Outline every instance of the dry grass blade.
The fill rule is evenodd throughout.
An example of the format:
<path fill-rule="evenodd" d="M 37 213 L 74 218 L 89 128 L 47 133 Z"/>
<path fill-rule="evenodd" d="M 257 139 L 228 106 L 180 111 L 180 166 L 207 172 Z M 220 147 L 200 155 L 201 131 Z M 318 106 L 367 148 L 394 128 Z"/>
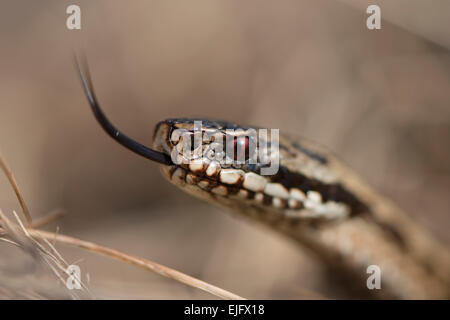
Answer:
<path fill-rule="evenodd" d="M 49 246 L 47 247 L 38 241 L 42 239 L 41 237 L 32 237 L 21 221 L 16 213 L 14 211 L 14 216 L 17 222 L 11 221 L 0 209 L 0 221 L 2 232 L 5 237 L 0 238 L 2 241 L 13 244 L 17 246 L 32 256 L 36 262 L 40 261 L 45 263 L 52 271 L 58 280 L 64 285 L 61 287 L 67 289 L 65 280 L 70 274 L 68 272 L 68 265 L 61 256 L 53 247 Z M 67 290 L 66 293 L 74 299 L 80 299 L 79 295 L 73 291 Z M 81 281 L 79 281 L 82 287 L 83 291 L 82 293 L 86 293 L 90 296 L 88 289 L 84 285 Z"/>
<path fill-rule="evenodd" d="M 140 267 L 163 276 L 204 291 L 223 299 L 240 300 L 245 300 L 242 297 L 173 269 L 146 259 L 130 255 L 111 248 L 106 247 L 87 241 L 55 233 L 38 230 L 34 228 L 44 225 L 53 221 L 60 217 L 62 213 L 59 211 L 53 213 L 33 223 L 27 207 L 14 178 L 4 159 L 0 156 L 0 164 L 16 194 L 28 223 L 31 228 L 25 228 L 15 212 L 13 212 L 19 225 L 18 229 L 22 231 L 28 240 L 32 243 L 34 251 L 39 253 L 60 280 L 64 281 L 60 273 L 67 273 L 67 269 L 68 265 L 50 242 L 55 241 L 80 248 Z M 0 211 L 0 222 L 2 222 L 2 227 L 0 231 L 7 234 L 16 233 L 17 228 L 10 222 L 4 214 Z M 3 238 L 0 239 L 13 244 L 23 245 L 20 241 Z M 43 239 L 48 248 L 46 248 L 36 239 Z"/>
<path fill-rule="evenodd" d="M 146 259 L 127 254 L 120 251 L 99 245 L 92 242 L 82 240 L 64 235 L 33 229 L 29 229 L 28 232 L 33 236 L 38 236 L 50 240 L 55 240 L 58 242 L 88 250 L 108 257 L 134 265 L 180 282 L 192 287 L 205 291 L 223 299 L 240 300 L 244 300 L 244 298 L 220 288 L 190 276 L 165 266 Z"/>
<path fill-rule="evenodd" d="M 22 195 L 19 189 L 16 181 L 12 173 L 3 157 L 0 154 L 0 166 L 2 170 L 3 170 L 11 185 L 17 197 L 28 225 L 32 225 L 32 219 L 30 213 Z"/>
<path fill-rule="evenodd" d="M 34 220 L 31 225 L 32 228 L 38 228 L 51 223 L 59 219 L 64 216 L 64 212 L 61 210 L 58 209 L 51 212 L 45 216 L 41 218 L 37 219 Z"/>

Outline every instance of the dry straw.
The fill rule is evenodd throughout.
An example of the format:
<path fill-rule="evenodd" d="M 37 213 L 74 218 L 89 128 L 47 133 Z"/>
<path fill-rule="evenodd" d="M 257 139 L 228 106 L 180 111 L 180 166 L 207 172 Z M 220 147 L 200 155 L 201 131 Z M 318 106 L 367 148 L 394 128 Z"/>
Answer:
<path fill-rule="evenodd" d="M 27 224 L 25 226 L 17 214 L 13 212 L 15 221 L 11 220 L 0 210 L 0 240 L 18 246 L 43 260 L 49 267 L 60 281 L 64 284 L 66 278 L 70 275 L 67 271 L 68 264 L 58 252 L 52 243 L 58 242 L 64 244 L 80 248 L 111 258 L 136 266 L 182 283 L 191 287 L 202 290 L 222 299 L 243 300 L 244 298 L 218 287 L 185 274 L 181 272 L 146 259 L 132 255 L 88 241 L 56 233 L 39 230 L 38 228 L 51 222 L 61 217 L 63 212 L 59 211 L 54 212 L 39 220 L 33 221 L 30 213 L 18 186 L 11 171 L 1 155 L 0 156 L 0 166 L 12 187 L 17 197 Z M 85 292 L 90 295 L 88 288 L 83 284 L 81 284 Z M 70 291 L 71 298 L 79 298 L 79 296 Z"/>

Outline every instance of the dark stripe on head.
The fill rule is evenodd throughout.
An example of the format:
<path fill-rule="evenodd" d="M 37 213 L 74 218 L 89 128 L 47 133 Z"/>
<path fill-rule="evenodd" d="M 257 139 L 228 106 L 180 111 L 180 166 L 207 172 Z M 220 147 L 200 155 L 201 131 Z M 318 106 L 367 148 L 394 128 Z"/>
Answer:
<path fill-rule="evenodd" d="M 271 177 L 272 182 L 276 182 L 281 184 L 287 188 L 288 190 L 292 188 L 297 188 L 306 193 L 309 191 L 316 191 L 320 193 L 324 202 L 330 200 L 347 204 L 351 209 L 351 214 L 354 215 L 367 210 L 367 205 L 361 201 L 353 194 L 338 183 L 332 184 L 327 184 L 319 180 L 307 177 L 301 173 L 292 171 L 283 166 L 280 166 L 279 172 L 275 175 Z"/>
<path fill-rule="evenodd" d="M 313 159 L 319 162 L 324 165 L 328 163 L 328 159 L 327 159 L 323 156 L 302 146 L 296 142 L 293 142 L 292 145 L 299 151 L 303 153 Z"/>

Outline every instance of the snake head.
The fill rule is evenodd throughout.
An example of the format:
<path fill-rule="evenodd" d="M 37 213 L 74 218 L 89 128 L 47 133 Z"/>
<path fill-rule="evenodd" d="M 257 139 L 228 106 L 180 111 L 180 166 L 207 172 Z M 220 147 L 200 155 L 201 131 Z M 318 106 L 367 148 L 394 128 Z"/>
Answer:
<path fill-rule="evenodd" d="M 239 125 L 231 122 L 216 120 L 182 118 L 180 119 L 169 119 L 159 122 L 155 128 L 153 144 L 154 149 L 169 156 L 174 166 L 168 169 L 163 170 L 168 178 L 178 185 L 183 185 L 183 181 L 200 186 L 206 191 L 222 195 L 239 191 L 244 192 L 243 185 L 254 186 L 253 190 L 264 188 L 265 181 L 264 174 L 269 175 L 274 163 L 279 164 L 279 151 L 273 146 L 278 146 L 278 139 L 274 144 L 273 135 L 267 136 L 268 130 Z M 174 173 L 180 181 L 173 181 L 172 177 Z M 249 174 L 255 179 L 248 178 Z M 272 172 L 276 173 L 277 168 Z M 257 183 L 261 187 L 256 187 Z"/>
<path fill-rule="evenodd" d="M 271 205 L 273 199 L 264 193 L 266 186 L 277 173 L 279 161 L 278 134 L 268 130 L 239 125 L 235 123 L 217 120 L 180 118 L 182 119 L 169 119 L 159 122 L 155 128 L 153 144 L 154 149 L 169 156 L 174 165 L 167 167 L 162 167 L 162 173 L 167 179 L 190 194 L 210 201 L 228 206 L 238 205 L 242 207 L 251 206 L 254 201 L 262 205 Z M 277 192 L 283 197 L 288 193 L 280 188 Z M 280 206 L 284 200 L 279 199 L 274 201 Z M 269 172 L 273 169 L 273 174 Z"/>
<path fill-rule="evenodd" d="M 154 149 L 171 157 L 171 161 L 176 164 L 185 167 L 197 167 L 202 163 L 206 166 L 212 162 L 215 162 L 223 168 L 233 168 L 237 169 L 244 168 L 261 168 L 271 163 L 271 160 L 279 155 L 277 148 L 272 148 L 274 143 L 271 139 L 268 139 L 266 134 L 262 134 L 257 129 L 245 126 L 240 126 L 234 123 L 224 121 L 199 119 L 181 118 L 183 119 L 169 119 L 159 122 L 155 128 L 153 144 Z M 263 129 L 265 133 L 268 131 Z"/>
<path fill-rule="evenodd" d="M 289 214 L 307 217 L 318 216 L 327 209 L 328 217 L 344 216 L 349 212 L 347 206 L 333 201 L 324 203 L 322 194 L 327 194 L 330 188 L 293 170 L 292 162 L 305 164 L 322 163 L 317 159 L 302 162 L 298 154 L 288 153 L 293 149 L 284 138 L 282 144 L 272 134 L 267 136 L 268 130 L 243 126 L 226 121 L 180 118 L 182 119 L 168 119 L 158 123 L 154 131 L 153 149 L 170 157 L 173 165 L 161 167 L 163 176 L 180 188 L 192 195 L 216 204 L 237 209 L 246 214 L 264 214 L 264 219 L 278 219 Z M 280 165 L 273 173 L 265 174 L 275 162 Z M 318 166 L 314 171 L 319 172 Z"/>

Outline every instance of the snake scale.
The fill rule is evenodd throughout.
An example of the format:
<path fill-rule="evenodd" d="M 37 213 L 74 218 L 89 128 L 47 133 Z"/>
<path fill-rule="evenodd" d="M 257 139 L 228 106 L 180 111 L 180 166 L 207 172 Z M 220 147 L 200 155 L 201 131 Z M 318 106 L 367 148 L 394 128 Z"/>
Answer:
<path fill-rule="evenodd" d="M 233 161 L 223 165 L 203 153 L 180 163 L 173 161 L 174 156 L 181 156 L 183 141 L 191 140 L 196 134 L 200 134 L 200 143 L 191 147 L 194 155 L 197 147 L 217 153 L 217 148 L 210 147 L 222 137 L 223 141 L 230 141 L 235 151 L 241 149 L 241 154 L 248 156 L 249 141 L 246 134 L 250 128 L 229 122 L 201 119 L 169 119 L 158 123 L 155 129 L 152 149 L 129 138 L 114 127 L 101 110 L 95 96 L 87 67 L 85 76 L 77 62 L 79 74 L 86 94 L 95 117 L 106 132 L 119 143 L 136 153 L 161 164 L 161 171 L 164 177 L 184 191 L 196 197 L 225 208 L 238 215 L 267 226 L 297 241 L 312 254 L 316 256 L 336 273 L 344 275 L 348 282 L 376 298 L 415 299 L 448 299 L 450 295 L 450 257 L 448 249 L 432 238 L 425 229 L 411 219 L 390 201 L 376 192 L 355 173 L 345 166 L 331 153 L 309 141 L 279 134 L 278 162 L 279 170 L 271 175 L 261 175 L 262 165 Z M 366 288 L 367 268 L 371 265 L 377 265 L 381 271 L 381 290 L 370 290 Z M 195 120 L 201 120 L 202 128 L 196 131 Z M 229 140 L 230 130 L 236 132 Z"/>

